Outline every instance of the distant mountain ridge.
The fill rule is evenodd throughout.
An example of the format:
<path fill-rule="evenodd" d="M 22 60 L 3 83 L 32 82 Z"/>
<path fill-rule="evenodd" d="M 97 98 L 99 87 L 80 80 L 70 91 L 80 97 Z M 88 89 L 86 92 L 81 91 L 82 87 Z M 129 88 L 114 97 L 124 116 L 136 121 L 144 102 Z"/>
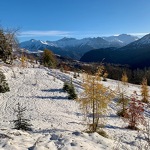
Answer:
<path fill-rule="evenodd" d="M 92 50 L 86 53 L 82 56 L 80 60 L 86 62 L 99 62 L 103 59 L 105 58 L 105 62 L 112 63 L 121 64 L 125 65 L 126 64 L 134 68 L 138 68 L 137 67 L 141 68 L 146 67 L 150 67 L 150 34 L 148 34 L 146 35 L 140 39 L 137 40 L 125 46 L 120 48 L 114 49 L 107 48 L 103 49 Z"/>
<path fill-rule="evenodd" d="M 116 43 L 117 42 L 121 44 L 123 45 L 121 46 L 124 46 L 139 39 L 138 37 L 125 34 L 120 34 L 122 35 L 114 36 L 104 37 L 102 38 L 110 42 Z"/>
<path fill-rule="evenodd" d="M 150 34 L 148 34 L 146 35 L 140 39 L 137 40 L 129 44 L 122 48 L 122 49 L 126 49 L 132 47 L 133 48 L 134 46 L 135 50 L 137 48 L 145 48 L 150 47 Z"/>
<path fill-rule="evenodd" d="M 75 59 L 80 59 L 84 54 L 90 50 L 95 49 L 112 47 L 116 47 L 116 48 L 124 46 L 129 43 L 134 41 L 138 39 L 139 38 L 134 36 L 123 34 L 122 35 L 116 36 L 107 37 L 103 38 L 99 37 L 95 38 L 82 38 L 84 39 L 67 38 L 65 37 L 59 40 L 55 41 L 44 41 L 31 39 L 31 40 L 23 42 L 20 43 L 20 47 L 26 49 L 30 51 L 35 51 L 42 50 L 46 49 L 46 48 L 51 50 L 55 53 L 60 55 L 69 57 Z"/>

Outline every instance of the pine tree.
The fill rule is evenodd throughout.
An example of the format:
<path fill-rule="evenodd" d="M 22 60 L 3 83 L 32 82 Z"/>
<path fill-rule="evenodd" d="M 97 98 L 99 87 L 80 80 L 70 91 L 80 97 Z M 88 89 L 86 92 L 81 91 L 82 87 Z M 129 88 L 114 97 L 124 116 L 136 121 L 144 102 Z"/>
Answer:
<path fill-rule="evenodd" d="M 68 91 L 68 95 L 69 93 L 68 99 L 73 99 L 73 100 L 77 98 L 77 93 L 76 95 L 75 89 L 73 84 L 71 84 L 69 90 Z"/>
<path fill-rule="evenodd" d="M 17 119 L 15 120 L 13 120 L 15 128 L 14 126 L 14 128 L 18 130 L 23 130 L 28 131 L 26 130 L 31 130 L 31 126 L 33 125 L 29 124 L 29 122 L 30 120 L 24 118 L 24 112 L 26 111 L 26 107 L 22 107 L 19 102 L 17 105 L 17 109 L 14 109 L 14 112 L 17 113 Z"/>
<path fill-rule="evenodd" d="M 70 86 L 68 82 L 64 82 L 63 89 L 66 93 L 67 91 L 68 93 Z"/>
<path fill-rule="evenodd" d="M 93 76 L 86 74 L 85 77 L 83 85 L 84 91 L 82 94 L 81 98 L 78 99 L 79 103 L 80 103 L 81 107 L 86 115 L 92 114 L 92 123 L 89 128 L 91 132 L 93 132 L 97 131 L 99 120 L 102 115 L 106 113 L 107 107 L 113 95 L 110 91 L 109 88 L 104 87 L 100 82 L 101 80 L 100 76 L 101 76 L 103 68 L 101 67 L 100 67 L 97 72 L 95 76 Z"/>
<path fill-rule="evenodd" d="M 72 84 L 72 80 L 71 83 L 65 82 L 64 83 L 63 90 L 68 93 L 68 99 L 76 99 L 77 97 L 77 95 L 75 91 L 74 85 Z"/>
<path fill-rule="evenodd" d="M 147 103 L 149 103 L 148 99 L 149 95 L 148 90 L 147 79 L 145 78 L 143 78 L 141 85 L 141 92 L 142 98 L 142 102 Z"/>
<path fill-rule="evenodd" d="M 56 59 L 52 51 L 51 51 L 47 49 L 45 49 L 43 53 L 42 60 L 43 65 L 46 67 L 50 67 L 55 68 L 56 66 Z"/>

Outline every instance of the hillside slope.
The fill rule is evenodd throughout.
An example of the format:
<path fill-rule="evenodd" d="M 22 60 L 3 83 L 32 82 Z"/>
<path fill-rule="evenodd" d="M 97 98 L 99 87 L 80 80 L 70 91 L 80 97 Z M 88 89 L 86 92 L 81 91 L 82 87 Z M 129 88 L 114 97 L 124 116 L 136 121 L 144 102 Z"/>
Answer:
<path fill-rule="evenodd" d="M 64 81 L 69 81 L 73 77 L 73 73 L 69 74 L 62 73 L 58 70 L 51 70 L 44 68 L 21 68 L 15 67 L 11 68 L 5 67 L 1 67 L 1 69 L 5 74 L 10 87 L 10 92 L 4 93 L 0 93 L 0 134 L 0 149 L 5 150 L 25 150 L 29 149 L 36 150 L 46 150 L 50 149 L 55 150 L 67 150 L 112 150 L 114 147 L 119 146 L 119 149 L 122 150 L 126 147 L 130 150 L 135 150 L 137 147 L 139 141 L 134 139 L 140 134 L 136 131 L 131 131 L 125 128 L 126 125 L 121 118 L 117 117 L 116 112 L 117 110 L 115 102 L 112 102 L 109 107 L 107 115 L 106 114 L 107 121 L 106 125 L 104 129 L 109 135 L 109 139 L 101 136 L 96 133 L 90 134 L 83 132 L 86 128 L 86 123 L 83 118 L 83 114 L 80 109 L 78 103 L 72 100 L 67 100 L 67 94 L 62 91 Z M 33 131 L 29 132 L 18 131 L 13 129 L 13 125 L 11 121 L 16 118 L 13 110 L 18 102 L 23 106 L 28 108 L 25 115 L 25 117 L 31 120 Z M 82 79 L 81 77 L 76 79 L 73 78 L 73 83 L 78 94 L 79 95 L 83 90 L 81 86 Z M 104 85 L 110 87 L 115 90 L 118 85 L 118 81 L 108 80 L 108 82 L 103 82 Z M 139 87 L 134 85 L 130 84 L 128 88 L 128 95 L 132 94 L 135 89 L 139 95 Z M 147 113 L 150 113 L 148 108 Z M 118 146 L 118 141 L 120 141 Z M 144 143 L 144 140 L 141 141 Z M 141 137 L 142 140 L 142 134 Z"/>

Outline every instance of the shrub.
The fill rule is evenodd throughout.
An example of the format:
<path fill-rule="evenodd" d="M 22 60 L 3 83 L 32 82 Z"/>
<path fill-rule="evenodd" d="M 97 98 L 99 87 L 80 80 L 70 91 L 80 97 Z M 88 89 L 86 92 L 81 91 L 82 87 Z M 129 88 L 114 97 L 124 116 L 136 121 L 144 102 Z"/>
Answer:
<path fill-rule="evenodd" d="M 102 136 L 106 138 L 110 137 L 108 135 L 104 130 L 100 129 L 101 130 L 98 130 L 95 132 Z M 90 134 L 91 133 L 95 133 L 91 130 L 86 130 L 85 132 Z"/>
<path fill-rule="evenodd" d="M 101 130 L 97 131 L 98 134 L 106 138 L 108 138 L 108 137 L 107 133 L 103 130 Z"/>

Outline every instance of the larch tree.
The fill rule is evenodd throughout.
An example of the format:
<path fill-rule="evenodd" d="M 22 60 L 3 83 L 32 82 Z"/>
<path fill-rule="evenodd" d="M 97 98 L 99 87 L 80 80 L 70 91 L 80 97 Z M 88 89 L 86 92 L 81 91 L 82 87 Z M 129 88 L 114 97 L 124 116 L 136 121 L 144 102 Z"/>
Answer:
<path fill-rule="evenodd" d="M 103 75 L 103 81 L 107 81 L 108 74 L 106 70 Z"/>
<path fill-rule="evenodd" d="M 147 80 L 146 78 L 143 78 L 141 85 L 141 92 L 142 98 L 142 102 L 147 103 L 149 103 L 148 97 L 149 97 L 148 89 Z"/>
<path fill-rule="evenodd" d="M 126 85 L 128 84 L 128 78 L 126 72 L 123 72 L 121 80 L 122 81 L 120 85 L 118 82 L 117 96 L 118 94 L 118 104 L 120 107 L 120 109 L 117 113 L 119 116 L 124 117 L 127 105 L 128 105 L 128 101 L 129 101 L 127 96 L 126 93 L 126 87 L 127 89 Z"/>
<path fill-rule="evenodd" d="M 95 132 L 97 131 L 100 117 L 106 113 L 107 107 L 113 94 L 110 92 L 109 88 L 105 87 L 100 83 L 101 79 L 102 67 L 100 67 L 95 75 L 95 76 L 90 75 L 86 74 L 85 77 L 83 85 L 84 91 L 81 96 L 78 100 L 80 104 L 80 105 L 83 110 L 85 114 L 85 116 L 92 115 L 92 123 L 89 124 L 89 129 L 91 132 Z"/>
<path fill-rule="evenodd" d="M 129 99 L 126 94 L 126 87 L 123 86 L 125 85 L 122 85 L 118 84 L 118 88 L 116 94 L 117 92 L 118 97 L 118 101 L 117 102 L 120 107 L 120 108 L 117 113 L 118 116 L 124 117 L 127 107 L 129 100 Z"/>
<path fill-rule="evenodd" d="M 21 67 L 25 68 L 26 66 L 27 68 L 27 58 L 24 53 L 23 55 L 22 53 L 21 58 Z"/>
<path fill-rule="evenodd" d="M 127 72 L 123 72 L 121 80 L 124 85 L 127 85 L 128 81 L 128 77 L 126 73 Z"/>

